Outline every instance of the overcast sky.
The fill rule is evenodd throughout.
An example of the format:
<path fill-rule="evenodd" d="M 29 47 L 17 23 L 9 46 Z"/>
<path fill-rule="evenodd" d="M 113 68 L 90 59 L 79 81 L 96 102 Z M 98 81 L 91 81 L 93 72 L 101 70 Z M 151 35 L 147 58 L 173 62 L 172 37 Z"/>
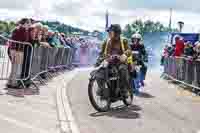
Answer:
<path fill-rule="evenodd" d="M 0 19 L 13 20 L 18 20 L 23 17 L 32 17 L 38 19 L 53 20 L 57 20 L 69 25 L 76 26 L 89 30 L 95 30 L 93 29 L 103 30 L 105 26 L 105 13 L 107 9 L 110 14 L 111 23 L 120 23 L 124 28 L 124 25 L 136 19 L 141 19 L 145 20 L 150 19 L 154 21 L 159 21 L 167 26 L 169 22 L 169 9 L 173 7 L 173 14 L 172 19 L 173 23 L 173 27 L 177 27 L 177 22 L 181 20 L 185 22 L 184 32 L 200 31 L 200 17 L 199 13 L 200 11 L 199 0 L 164 0 L 0 0 Z"/>

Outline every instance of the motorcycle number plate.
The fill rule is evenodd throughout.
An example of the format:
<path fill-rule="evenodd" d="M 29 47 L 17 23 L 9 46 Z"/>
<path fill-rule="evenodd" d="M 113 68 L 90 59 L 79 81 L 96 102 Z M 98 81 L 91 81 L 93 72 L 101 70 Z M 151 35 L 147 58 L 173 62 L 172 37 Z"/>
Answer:
<path fill-rule="evenodd" d="M 108 79 L 112 81 L 113 80 L 117 80 L 119 78 L 115 77 L 112 77 Z"/>

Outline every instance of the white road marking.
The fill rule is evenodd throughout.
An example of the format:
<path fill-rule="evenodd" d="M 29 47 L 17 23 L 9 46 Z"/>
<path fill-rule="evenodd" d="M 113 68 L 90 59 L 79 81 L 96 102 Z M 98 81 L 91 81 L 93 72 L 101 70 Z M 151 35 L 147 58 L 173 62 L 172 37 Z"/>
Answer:
<path fill-rule="evenodd" d="M 71 80 L 72 80 L 75 75 L 77 75 L 80 70 L 76 70 L 67 78 L 69 78 L 66 83 L 66 81 L 65 80 L 64 88 L 62 88 L 62 98 L 65 112 L 67 116 L 68 121 L 70 125 L 69 125 L 72 132 L 73 133 L 80 133 L 80 132 L 73 116 L 73 114 L 68 100 L 69 100 L 66 94 L 67 94 L 66 92 L 67 86 Z"/>

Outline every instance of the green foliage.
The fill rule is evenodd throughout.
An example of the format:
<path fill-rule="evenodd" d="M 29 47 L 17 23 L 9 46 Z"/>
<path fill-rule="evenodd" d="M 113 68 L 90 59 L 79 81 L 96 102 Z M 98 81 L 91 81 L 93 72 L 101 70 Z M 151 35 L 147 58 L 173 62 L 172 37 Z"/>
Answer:
<path fill-rule="evenodd" d="M 171 32 L 169 31 L 175 32 L 179 30 L 175 29 L 171 29 L 171 30 L 167 27 L 166 27 L 162 24 L 159 22 L 154 22 L 150 20 L 145 21 L 139 20 L 135 20 L 132 24 L 128 24 L 126 25 L 124 30 L 123 33 L 125 37 L 130 38 L 132 34 L 136 33 L 137 32 L 138 32 L 143 35 L 146 32 Z"/>
<path fill-rule="evenodd" d="M 42 21 L 40 22 L 44 25 L 48 25 L 48 26 L 51 30 L 56 31 L 62 32 L 66 34 L 71 34 L 75 32 L 82 33 L 84 35 L 88 35 L 89 33 L 89 31 L 84 30 L 74 27 L 64 24 L 61 23 L 57 21 L 53 22 L 46 21 Z M 16 25 L 15 23 L 11 21 L 12 22 L 0 21 L 0 34 L 6 35 L 6 36 L 12 33 L 12 32 Z"/>
<path fill-rule="evenodd" d="M 4 33 L 9 34 L 12 32 L 15 27 L 15 23 L 11 21 L 11 22 L 0 21 L 0 33 Z"/>
<path fill-rule="evenodd" d="M 57 21 L 53 22 L 45 21 L 47 22 L 41 22 L 42 24 L 47 25 L 48 25 L 51 30 L 57 31 L 67 34 L 71 34 L 77 32 L 75 33 L 79 32 L 77 33 L 83 33 L 83 35 L 88 35 L 89 31 L 84 30 L 74 27 L 64 24 L 61 24 L 61 23 Z"/>

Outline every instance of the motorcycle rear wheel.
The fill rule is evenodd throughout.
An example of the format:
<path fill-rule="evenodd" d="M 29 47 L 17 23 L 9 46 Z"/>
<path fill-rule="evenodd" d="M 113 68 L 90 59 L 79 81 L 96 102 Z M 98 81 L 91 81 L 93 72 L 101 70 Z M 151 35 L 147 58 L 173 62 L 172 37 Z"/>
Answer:
<path fill-rule="evenodd" d="M 98 87 L 96 79 L 93 79 L 89 81 L 88 89 L 88 93 L 89 99 L 91 103 L 95 110 L 99 111 L 100 112 L 105 112 L 109 110 L 110 110 L 111 101 L 109 99 L 105 100 L 102 100 L 100 97 L 101 96 L 98 96 L 96 91 L 95 90 L 95 85 L 97 85 L 97 87 Z M 101 102 L 104 101 L 106 102 L 106 105 L 104 106 L 100 106 L 100 104 L 96 101 L 95 97 L 96 98 L 99 97 L 100 99 Z"/>
<path fill-rule="evenodd" d="M 127 106 L 128 106 L 132 105 L 133 99 L 133 90 L 132 89 L 128 89 L 128 98 L 124 98 L 123 101 L 123 103 Z"/>

